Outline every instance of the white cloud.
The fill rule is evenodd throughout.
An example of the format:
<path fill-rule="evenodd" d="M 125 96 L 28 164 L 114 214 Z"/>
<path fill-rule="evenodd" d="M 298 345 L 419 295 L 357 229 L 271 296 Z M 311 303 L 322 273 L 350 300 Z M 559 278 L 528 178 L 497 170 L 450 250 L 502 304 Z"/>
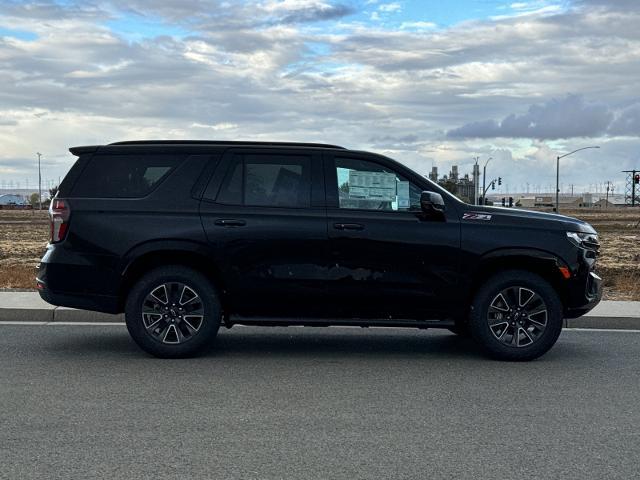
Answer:
<path fill-rule="evenodd" d="M 378 9 L 379 11 L 389 13 L 394 12 L 398 12 L 402 10 L 402 5 L 398 2 L 393 2 L 391 3 L 383 4 L 379 5 Z"/>
<path fill-rule="evenodd" d="M 423 21 L 416 21 L 412 22 L 402 22 L 400 26 L 401 29 L 423 29 L 427 30 L 436 28 L 437 24 L 433 22 Z"/>
<path fill-rule="evenodd" d="M 72 160 L 65 152 L 68 146 L 137 138 L 211 138 L 322 141 L 385 152 L 426 174 L 433 161 L 444 168 L 456 161 L 464 172 L 475 153 L 488 156 L 499 150 L 501 168 L 517 181 L 547 182 L 545 169 L 536 168 L 536 159 L 553 157 L 553 152 L 598 142 L 602 150 L 581 156 L 575 182 L 604 174 L 615 177 L 624 166 L 634 168 L 640 146 L 640 100 L 636 83 L 640 73 L 640 5 L 632 2 L 619 7 L 606 1 L 548 13 L 531 13 L 526 16 L 465 23 L 444 28 L 419 19 L 406 19 L 399 29 L 357 22 L 347 15 L 355 2 L 296 0 L 222 3 L 202 0 L 106 0 L 96 4 L 64 2 L 6 3 L 0 5 L 0 24 L 37 33 L 32 42 L 0 36 L 0 168 L 9 169 L 15 181 L 32 175 L 34 151 L 46 153 L 46 175 L 62 176 Z M 125 38 L 106 23 L 134 12 L 186 30 L 186 35 Z M 337 21 L 317 25 L 323 18 Z M 601 165 L 587 162 L 606 159 Z"/>

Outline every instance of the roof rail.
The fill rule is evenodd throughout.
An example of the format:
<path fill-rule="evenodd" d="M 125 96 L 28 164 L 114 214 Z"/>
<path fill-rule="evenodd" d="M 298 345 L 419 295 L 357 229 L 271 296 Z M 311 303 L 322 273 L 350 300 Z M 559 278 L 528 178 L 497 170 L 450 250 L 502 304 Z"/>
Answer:
<path fill-rule="evenodd" d="M 200 140 L 132 140 L 130 141 L 121 141 L 108 144 L 111 145 L 196 145 L 236 145 L 240 146 L 244 145 L 255 146 L 282 146 L 305 147 L 315 147 L 337 149 L 345 149 L 345 147 L 330 144 L 316 143 L 292 142 L 239 141 L 222 141 Z"/>

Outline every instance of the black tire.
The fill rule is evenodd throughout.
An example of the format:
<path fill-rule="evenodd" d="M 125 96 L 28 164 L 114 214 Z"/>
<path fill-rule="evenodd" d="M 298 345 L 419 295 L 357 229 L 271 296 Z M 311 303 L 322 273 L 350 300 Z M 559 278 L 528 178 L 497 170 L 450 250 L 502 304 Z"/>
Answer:
<path fill-rule="evenodd" d="M 472 336 L 489 356 L 498 360 L 525 361 L 536 359 L 548 351 L 556 342 L 561 332 L 563 324 L 563 308 L 557 294 L 551 285 L 540 276 L 527 271 L 509 270 L 497 274 L 489 278 L 476 294 L 473 300 L 470 313 L 469 325 Z M 537 296 L 533 296 L 528 300 L 529 292 L 534 292 Z M 525 306 L 520 306 L 523 301 Z M 541 312 L 546 308 L 546 313 Z"/>
<path fill-rule="evenodd" d="M 220 298 L 216 289 L 206 277 L 197 271 L 183 266 L 176 265 L 157 268 L 144 275 L 136 282 L 128 296 L 125 308 L 125 316 L 127 328 L 134 341 L 145 351 L 159 358 L 180 358 L 191 357 L 202 353 L 211 346 L 220 326 L 222 316 Z"/>

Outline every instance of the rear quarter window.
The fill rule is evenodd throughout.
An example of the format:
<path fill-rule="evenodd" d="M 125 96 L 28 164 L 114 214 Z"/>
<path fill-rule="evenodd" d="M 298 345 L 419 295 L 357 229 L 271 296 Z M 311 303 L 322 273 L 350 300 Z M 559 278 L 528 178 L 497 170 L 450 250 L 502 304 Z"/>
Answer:
<path fill-rule="evenodd" d="M 84 169 L 72 192 L 72 197 L 97 198 L 139 198 L 150 194 L 185 158 L 172 155 L 94 155 Z"/>

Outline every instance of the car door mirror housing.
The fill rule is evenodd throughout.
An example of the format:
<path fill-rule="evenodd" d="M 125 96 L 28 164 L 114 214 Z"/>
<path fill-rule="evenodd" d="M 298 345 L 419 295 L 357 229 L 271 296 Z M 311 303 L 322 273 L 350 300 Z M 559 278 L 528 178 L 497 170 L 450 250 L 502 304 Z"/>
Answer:
<path fill-rule="evenodd" d="M 445 203 L 443 197 L 438 193 L 426 191 L 422 191 L 420 199 L 421 208 L 424 213 L 431 214 L 436 213 L 441 213 L 445 211 Z"/>

